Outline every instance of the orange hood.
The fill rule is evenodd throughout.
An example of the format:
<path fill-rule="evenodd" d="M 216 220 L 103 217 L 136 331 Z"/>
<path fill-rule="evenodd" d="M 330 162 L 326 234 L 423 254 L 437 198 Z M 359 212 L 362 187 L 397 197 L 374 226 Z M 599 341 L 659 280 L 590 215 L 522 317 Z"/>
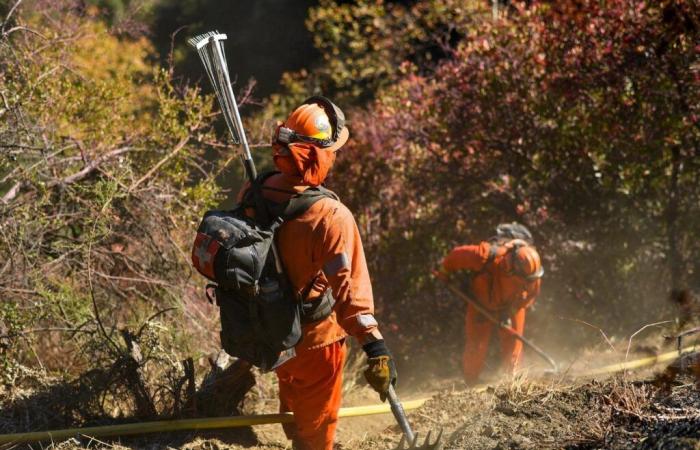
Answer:
<path fill-rule="evenodd" d="M 335 152 L 315 147 L 314 145 L 302 143 L 295 143 L 286 145 L 278 144 L 273 144 L 273 160 L 275 165 L 278 170 L 286 175 L 300 177 L 303 183 L 312 186 L 317 186 L 323 183 L 334 163 L 335 159 Z"/>

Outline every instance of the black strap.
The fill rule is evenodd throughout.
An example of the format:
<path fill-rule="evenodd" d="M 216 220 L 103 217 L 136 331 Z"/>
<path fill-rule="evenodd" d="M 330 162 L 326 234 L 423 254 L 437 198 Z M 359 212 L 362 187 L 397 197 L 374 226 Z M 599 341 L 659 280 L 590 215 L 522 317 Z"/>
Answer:
<path fill-rule="evenodd" d="M 499 246 L 495 244 L 490 244 L 489 253 L 487 260 L 482 268 L 480 272 L 486 270 L 486 269 L 495 259 L 496 258 Z"/>
<path fill-rule="evenodd" d="M 329 99 L 320 95 L 315 95 L 306 99 L 302 104 L 311 104 L 315 103 L 321 107 L 327 115 L 332 126 L 332 140 L 333 142 L 337 141 L 341 131 L 345 126 L 345 116 L 341 109 Z"/>
<path fill-rule="evenodd" d="M 339 200 L 338 196 L 330 190 L 322 186 L 318 186 L 314 187 L 311 187 L 300 193 L 293 195 L 284 206 L 279 215 L 281 217 L 286 221 L 291 220 L 299 216 L 305 212 L 314 204 L 318 201 L 324 198 L 330 198 L 335 200 Z"/>
<path fill-rule="evenodd" d="M 271 171 L 261 174 L 252 182 L 250 188 L 244 193 L 241 205 L 242 207 L 247 208 L 252 207 L 255 211 L 255 219 L 257 222 L 266 226 L 270 226 L 275 218 L 274 211 L 271 210 L 269 203 L 262 194 L 263 185 L 267 179 L 277 172 Z"/>
<path fill-rule="evenodd" d="M 269 171 L 260 174 L 251 187 L 244 195 L 243 199 L 242 206 L 255 208 L 256 212 L 256 220 L 259 216 L 262 220 L 258 219 L 259 223 L 269 224 L 279 217 L 283 221 L 291 220 L 299 216 L 305 212 L 315 203 L 324 198 L 330 198 L 339 201 L 339 197 L 332 191 L 322 186 L 309 187 L 302 192 L 297 193 L 292 191 L 266 186 L 264 184 L 268 178 L 281 172 L 277 171 Z M 281 203 L 275 202 L 265 198 L 262 194 L 262 190 L 268 190 L 285 193 L 289 193 L 293 194 L 288 201 Z"/>
<path fill-rule="evenodd" d="M 271 191 L 283 193 L 295 195 L 296 193 L 296 191 L 289 190 L 271 187 L 269 186 L 264 186 L 263 184 L 262 189 L 262 190 L 266 190 Z"/>

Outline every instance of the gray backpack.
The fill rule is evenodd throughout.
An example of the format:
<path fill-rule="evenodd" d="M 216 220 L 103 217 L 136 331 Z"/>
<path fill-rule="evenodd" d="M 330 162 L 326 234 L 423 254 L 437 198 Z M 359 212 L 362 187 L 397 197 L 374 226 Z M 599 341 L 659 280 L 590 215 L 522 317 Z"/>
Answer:
<path fill-rule="evenodd" d="M 510 223 L 501 223 L 496 228 L 496 235 L 490 240 L 507 240 L 520 239 L 526 242 L 530 245 L 534 245 L 534 240 L 532 235 L 528 228 L 521 224 L 516 222 Z"/>
<path fill-rule="evenodd" d="M 241 204 L 231 211 L 214 210 L 206 212 L 198 229 L 192 252 L 193 265 L 203 275 L 215 283 L 206 289 L 215 288 L 215 302 L 220 307 L 222 348 L 229 354 L 243 359 L 264 370 L 274 369 L 295 355 L 294 346 L 301 340 L 301 323 L 320 320 L 331 314 L 334 301 L 329 288 L 319 300 L 303 303 L 304 297 L 297 298 L 284 272 L 278 273 L 271 249 L 277 228 L 285 222 L 301 215 L 316 202 L 324 198 L 339 199 L 333 192 L 321 186 L 310 188 L 294 195 L 286 202 L 279 204 L 263 199 L 264 180 L 275 172 L 262 175 L 252 185 Z M 255 208 L 256 218 L 247 217 L 245 210 L 251 207 Z"/>

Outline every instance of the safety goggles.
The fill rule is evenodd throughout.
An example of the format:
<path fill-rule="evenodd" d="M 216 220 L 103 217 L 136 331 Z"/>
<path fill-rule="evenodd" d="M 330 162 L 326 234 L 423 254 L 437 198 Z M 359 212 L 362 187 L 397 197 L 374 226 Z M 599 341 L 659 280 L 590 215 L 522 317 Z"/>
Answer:
<path fill-rule="evenodd" d="M 275 139 L 278 142 L 286 145 L 300 142 L 314 145 L 321 148 L 327 148 L 333 145 L 334 141 L 333 139 L 320 139 L 309 136 L 298 134 L 293 130 L 281 125 L 277 129 Z"/>
<path fill-rule="evenodd" d="M 526 275 L 518 275 L 522 278 L 523 278 L 528 281 L 534 281 L 539 279 L 543 277 L 544 273 L 544 269 L 545 268 L 541 267 L 534 274 Z"/>

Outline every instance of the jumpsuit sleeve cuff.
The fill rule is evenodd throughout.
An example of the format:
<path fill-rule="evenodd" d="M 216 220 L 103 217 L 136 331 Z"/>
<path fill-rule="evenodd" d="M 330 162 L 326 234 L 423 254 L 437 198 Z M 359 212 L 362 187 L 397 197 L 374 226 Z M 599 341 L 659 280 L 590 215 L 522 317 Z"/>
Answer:
<path fill-rule="evenodd" d="M 378 329 L 378 323 L 372 314 L 366 313 L 349 317 L 342 321 L 341 325 L 346 332 L 350 335 L 361 341 L 367 336 L 371 334 Z"/>

